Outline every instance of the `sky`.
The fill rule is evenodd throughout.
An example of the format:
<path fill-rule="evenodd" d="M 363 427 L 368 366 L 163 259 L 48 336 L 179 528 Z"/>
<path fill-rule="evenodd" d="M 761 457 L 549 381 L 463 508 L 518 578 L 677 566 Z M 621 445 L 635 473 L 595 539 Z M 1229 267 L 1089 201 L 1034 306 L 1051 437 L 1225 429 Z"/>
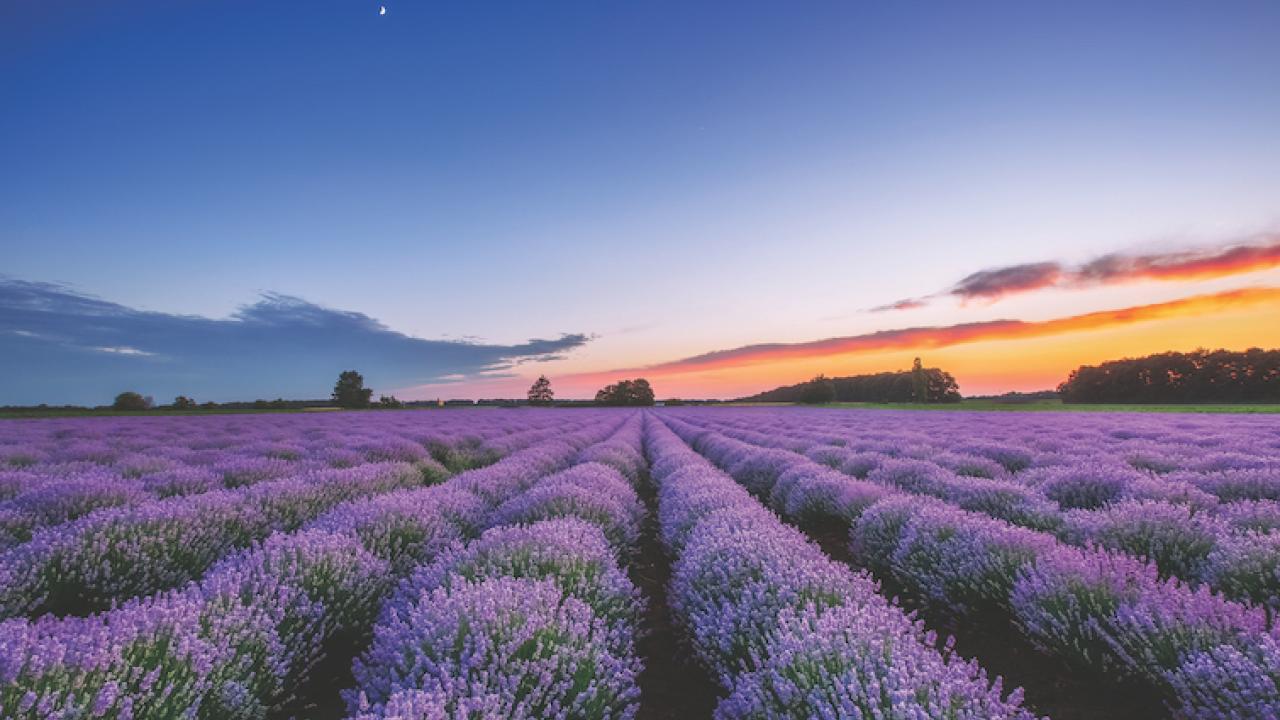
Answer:
<path fill-rule="evenodd" d="M 804 3 L 458 3 L 345 0 L 294 2 L 48 0 L 0 4 L 0 9 L 0 404 L 108 402 L 120 390 L 210 400 L 326 396 L 340 370 L 358 368 L 375 391 L 407 398 L 519 396 L 543 372 L 561 397 L 588 397 L 608 381 L 644 374 L 664 397 L 737 397 L 809 377 L 906 368 L 916 355 L 955 374 L 965 394 L 1052 388 L 1079 364 L 1167 350 L 1280 345 L 1280 19 L 1280 3 L 1249 3 Z"/>

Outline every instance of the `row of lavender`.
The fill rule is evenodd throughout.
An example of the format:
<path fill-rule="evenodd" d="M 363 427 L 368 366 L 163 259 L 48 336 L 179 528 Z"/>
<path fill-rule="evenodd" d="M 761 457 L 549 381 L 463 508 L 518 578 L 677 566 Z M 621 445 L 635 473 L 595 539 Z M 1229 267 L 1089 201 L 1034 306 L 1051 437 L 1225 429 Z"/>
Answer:
<path fill-rule="evenodd" d="M 867 456 L 866 438 L 848 429 L 851 415 L 869 423 L 868 434 L 882 433 L 887 413 L 829 414 L 833 427 L 825 426 L 821 415 L 809 415 L 804 429 L 786 428 L 795 418 L 773 418 L 759 411 L 739 411 L 740 415 L 687 413 L 669 422 L 684 438 L 795 523 L 837 519 L 850 525 L 854 553 L 870 568 L 887 575 L 941 613 L 970 618 L 990 609 L 1005 614 L 1026 637 L 1043 649 L 1084 667 L 1138 677 L 1165 693 L 1176 712 L 1189 717 L 1270 717 L 1280 713 L 1280 655 L 1268 612 L 1226 600 L 1203 586 L 1189 586 L 1153 564 L 1087 543 L 1083 549 L 1066 545 L 1056 536 L 1012 524 L 1008 520 L 1031 526 L 1061 510 L 1056 502 L 1007 477 L 964 477 L 922 462 L 929 453 L 916 447 L 909 459 Z M 1187 531 L 1180 518 L 1218 517 L 1220 500 L 1190 507 L 1176 504 L 1176 492 L 1164 498 L 1106 505 L 1086 523 L 1078 511 L 1056 528 L 1103 527 L 1108 531 L 1082 538 L 1090 542 L 1115 537 L 1139 539 L 1113 545 L 1172 560 L 1187 557 L 1184 549 L 1166 541 Z M 1224 531 L 1212 537 L 1216 559 L 1228 543 L 1247 549 L 1263 562 L 1235 568 L 1236 586 L 1213 574 L 1221 587 L 1263 587 L 1263 597 L 1275 589 L 1274 533 Z M 953 424 L 932 445 L 950 442 L 1006 460 L 1032 454 L 1022 472 L 1045 471 L 1089 483 L 1089 471 L 1035 456 L 1026 448 L 973 440 Z M 1276 442 L 1274 424 L 1252 422 L 1250 452 L 1259 464 L 1248 473 L 1265 472 Z M 1025 425 L 1029 419 L 1002 417 L 983 420 L 995 436 L 1018 434 L 999 424 Z M 1165 526 L 1134 510 L 1165 509 L 1166 502 L 1180 511 Z M 1076 431 L 1057 417 L 1059 435 L 1099 436 L 1099 430 Z M 1158 488 L 1163 479 L 1151 475 L 1128 486 Z M 842 456 L 842 474 L 812 460 L 827 460 Z M 1191 421 L 1161 419 L 1178 431 Z M 755 445 L 712 431 L 719 427 Z M 1132 417 L 1131 428 L 1140 429 L 1144 422 Z M 942 497 L 948 504 L 914 494 Z"/>
<path fill-rule="evenodd" d="M 632 718 L 638 710 L 639 692 L 636 680 L 642 666 L 635 650 L 643 604 L 639 592 L 620 567 L 634 555 L 643 513 L 634 486 L 645 469 L 640 450 L 640 415 L 633 415 L 609 439 L 574 455 L 574 466 L 549 475 L 471 477 L 456 485 L 481 500 L 484 531 L 477 539 L 451 546 L 402 582 L 382 610 L 370 648 L 355 663 L 356 688 L 346 693 L 352 712 L 359 718 Z"/>
<path fill-rule="evenodd" d="M 278 531 L 292 531 L 341 502 L 365 496 L 440 481 L 448 472 L 428 459 L 417 463 L 371 463 L 350 468 L 331 468 L 239 487 L 98 509 L 78 519 L 40 529 L 28 541 L 0 553 L 0 617 L 81 614 L 105 609 L 113 603 L 171 588 L 199 577 L 215 562 L 226 554 Z M 564 428 L 546 427 L 501 434 L 502 448 L 518 448 L 563 432 Z"/>
<path fill-rule="evenodd" d="M 348 654 L 358 647 L 395 579 L 455 542 L 483 529 L 487 502 L 467 489 L 542 476 L 570 463 L 582 447 L 607 435 L 612 420 L 601 415 L 581 418 L 560 428 L 508 435 L 513 444 L 540 442 L 485 469 L 463 474 L 441 486 L 421 488 L 422 474 L 407 488 L 344 501 L 330 511 L 295 514 L 294 528 L 319 515 L 299 531 L 279 532 L 215 563 L 202 578 L 179 588 L 127 600 L 121 606 L 83 618 L 42 615 L 32 620 L 13 618 L 0 626 L 0 707 L 5 717 L 263 717 L 303 703 L 316 666 L 345 639 Z M 71 560 L 92 569 L 94 550 L 143 551 L 112 567 L 119 578 L 129 577 L 128 567 L 145 576 L 155 576 L 152 565 L 185 560 L 186 538 L 178 531 L 156 539 L 143 530 L 121 543 L 118 535 L 99 536 Z M 22 587 L 4 585 L 8 595 L 22 595 Z M 366 488 L 365 495 L 397 486 Z M 67 562 L 59 559 L 53 570 L 65 569 Z M 257 498 L 271 502 L 272 492 Z"/>
<path fill-rule="evenodd" d="M 370 416 L 357 423 L 339 416 L 220 416 L 204 418 L 138 418 L 116 423 L 90 418 L 9 423 L 0 437 L 0 549 L 26 542 L 38 529 L 73 520 L 100 508 L 133 506 L 152 500 L 247 486 L 276 479 L 314 475 L 336 468 L 352 468 L 371 463 L 413 463 L 425 473 L 443 476 L 445 469 L 456 471 L 489 463 L 519 446 L 521 435 L 558 424 L 558 420 L 544 413 L 518 421 L 500 414 L 470 417 L 465 422 L 448 422 L 453 413 L 424 413 L 415 418 L 393 413 Z"/>
<path fill-rule="evenodd" d="M 887 717 L 1030 718 L 1017 691 L 1003 699 L 999 681 L 990 683 L 981 668 L 937 647 L 936 637 L 879 593 L 875 582 L 836 563 L 763 506 L 739 485 L 695 453 L 652 415 L 646 429 L 646 444 L 659 494 L 660 538 L 674 560 L 670 604 L 700 661 L 712 669 L 727 694 L 714 712 L 717 718 Z"/>
<path fill-rule="evenodd" d="M 933 497 L 1025 527 L 1052 532 L 1063 542 L 1083 547 L 1099 546 L 1154 562 L 1162 578 L 1175 577 L 1194 585 L 1204 584 L 1236 600 L 1262 606 L 1270 616 L 1280 609 L 1280 532 L 1280 465 L 1276 465 L 1275 422 L 1255 422 L 1250 442 L 1254 467 L 1195 474 L 1194 482 L 1137 469 L 1097 449 L 1084 460 L 1071 461 L 1059 455 L 1034 457 L 1026 448 L 979 443 L 980 457 L 946 450 L 930 454 L 917 444 L 908 456 L 853 449 L 875 444 L 854 434 L 831 443 L 833 435 L 810 426 L 805 429 L 771 428 L 767 420 L 747 430 L 732 422 L 716 424 L 724 434 L 752 444 L 801 452 L 812 460 L 880 485 Z M 787 454 L 752 455 L 768 483 L 777 476 L 776 468 L 792 463 Z M 950 437 L 958 445 L 968 441 Z"/>

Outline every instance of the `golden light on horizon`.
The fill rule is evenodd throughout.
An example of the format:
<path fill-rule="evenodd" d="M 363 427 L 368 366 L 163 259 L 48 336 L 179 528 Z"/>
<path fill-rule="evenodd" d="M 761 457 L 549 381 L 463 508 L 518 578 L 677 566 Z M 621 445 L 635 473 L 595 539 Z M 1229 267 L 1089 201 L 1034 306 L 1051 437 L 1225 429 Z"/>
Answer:
<path fill-rule="evenodd" d="M 806 380 L 817 374 L 838 376 L 906 369 L 916 356 L 955 375 L 964 394 L 1054 389 L 1076 366 L 1167 351 L 1188 351 L 1202 347 L 1235 349 L 1280 346 L 1280 288 L 1252 288 L 1155 304 L 1033 322 L 909 330 L 896 335 L 862 336 L 836 341 L 736 351 L 709 360 L 677 361 L 652 367 L 565 376 L 558 383 L 568 396 L 592 392 L 599 383 L 620 377 L 647 376 L 664 397 L 739 397 Z"/>

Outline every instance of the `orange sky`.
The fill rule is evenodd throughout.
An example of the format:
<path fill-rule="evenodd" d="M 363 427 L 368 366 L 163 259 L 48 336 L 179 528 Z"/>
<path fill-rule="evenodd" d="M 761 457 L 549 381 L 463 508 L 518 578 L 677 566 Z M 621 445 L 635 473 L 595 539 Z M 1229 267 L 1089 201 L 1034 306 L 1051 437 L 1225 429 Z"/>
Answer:
<path fill-rule="evenodd" d="M 644 376 L 652 382 L 660 397 L 738 397 L 803 380 L 819 373 L 834 376 L 907 368 L 918 354 L 929 364 L 954 373 L 965 395 L 1053 388 L 1075 367 L 1121 357 L 1201 347 L 1238 349 L 1280 346 L 1280 287 L 1254 287 L 1195 296 L 1169 301 L 1035 321 L 992 321 L 936 327 L 920 327 L 798 343 L 749 346 L 649 366 L 552 377 L 559 397 L 591 397 L 600 386 L 624 377 Z M 522 377 L 467 384 L 474 397 L 510 397 L 522 394 L 528 379 Z M 448 386 L 436 386 L 442 396 L 449 397 Z"/>
<path fill-rule="evenodd" d="M 1058 261 L 1051 260 L 988 268 L 969 274 L 949 290 L 927 297 L 903 299 L 871 309 L 876 312 L 917 309 L 926 305 L 931 298 L 948 295 L 967 300 L 979 299 L 994 302 L 1007 296 L 1038 291 L 1056 286 L 1081 288 L 1140 283 L 1148 281 L 1185 281 L 1218 279 L 1280 267 L 1280 233 L 1262 233 L 1240 243 L 1181 250 L 1169 250 L 1140 253 L 1111 253 L 1099 256 L 1076 267 L 1069 267 Z"/>

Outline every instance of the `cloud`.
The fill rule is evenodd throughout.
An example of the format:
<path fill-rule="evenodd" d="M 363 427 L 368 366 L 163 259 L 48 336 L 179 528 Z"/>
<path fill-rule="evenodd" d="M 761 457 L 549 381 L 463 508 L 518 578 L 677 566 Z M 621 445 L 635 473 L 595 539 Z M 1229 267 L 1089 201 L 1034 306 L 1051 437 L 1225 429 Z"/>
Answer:
<path fill-rule="evenodd" d="M 758 344 L 711 352 L 665 363 L 577 376 L 594 378 L 621 377 L 642 373 L 658 376 L 709 371 L 788 360 L 860 352 L 875 352 L 937 348 L 980 341 L 1020 339 L 1099 329 L 1173 317 L 1201 314 L 1229 308 L 1280 302 L 1280 287 L 1258 287 L 1189 297 L 1161 303 L 1095 312 L 1040 321 L 998 320 L 943 326 L 929 326 L 887 330 L 861 335 L 838 337 L 798 343 Z"/>
<path fill-rule="evenodd" d="M 907 298 L 888 304 L 872 308 L 868 311 L 873 312 L 882 312 L 896 310 L 904 310 L 917 309 L 925 306 L 928 302 L 927 298 Z M 831 319 L 843 319 L 845 316 L 835 316 Z"/>
<path fill-rule="evenodd" d="M 100 347 L 92 348 L 100 352 L 110 353 L 123 355 L 146 356 L 154 356 L 157 354 L 126 346 L 121 346 L 117 347 Z"/>
<path fill-rule="evenodd" d="M 398 332 L 362 313 L 331 309 L 289 296 L 269 293 L 225 319 L 142 311 L 77 293 L 60 285 L 0 278 L 0 404 L 55 403 L 103 403 L 120 391 L 131 388 L 163 399 L 180 394 L 215 400 L 291 397 L 310 398 L 327 397 L 336 374 L 345 369 L 359 369 L 376 392 L 456 378 L 499 374 L 523 362 L 559 357 L 591 341 L 587 334 L 570 334 L 509 345 L 422 339 Z"/>
<path fill-rule="evenodd" d="M 1006 296 L 1048 288 L 1081 288 L 1149 280 L 1171 281 L 1208 279 L 1267 269 L 1280 266 L 1280 233 L 1261 234 L 1241 243 L 1196 249 L 1137 254 L 1114 253 L 1098 257 L 1078 266 L 1070 266 L 1054 261 L 1007 266 L 982 270 L 966 277 L 947 290 L 920 298 L 909 298 L 873 308 L 871 312 L 915 309 L 924 306 L 933 298 L 951 296 L 963 301 L 980 300 L 994 301 Z"/>
<path fill-rule="evenodd" d="M 1028 291 L 1055 284 L 1062 278 L 1064 271 L 1058 263 L 1045 262 L 1009 266 L 976 272 L 966 277 L 950 290 L 949 294 L 966 299 L 994 299 L 1009 294 Z"/>
<path fill-rule="evenodd" d="M 1074 275 L 1073 281 L 1080 284 L 1121 282 L 1136 279 L 1176 280 L 1209 278 L 1264 269 L 1280 265 L 1280 234 L 1273 234 L 1253 243 L 1219 248 L 1214 251 L 1190 251 L 1143 255 L 1112 254 L 1098 258 L 1082 266 Z"/>

